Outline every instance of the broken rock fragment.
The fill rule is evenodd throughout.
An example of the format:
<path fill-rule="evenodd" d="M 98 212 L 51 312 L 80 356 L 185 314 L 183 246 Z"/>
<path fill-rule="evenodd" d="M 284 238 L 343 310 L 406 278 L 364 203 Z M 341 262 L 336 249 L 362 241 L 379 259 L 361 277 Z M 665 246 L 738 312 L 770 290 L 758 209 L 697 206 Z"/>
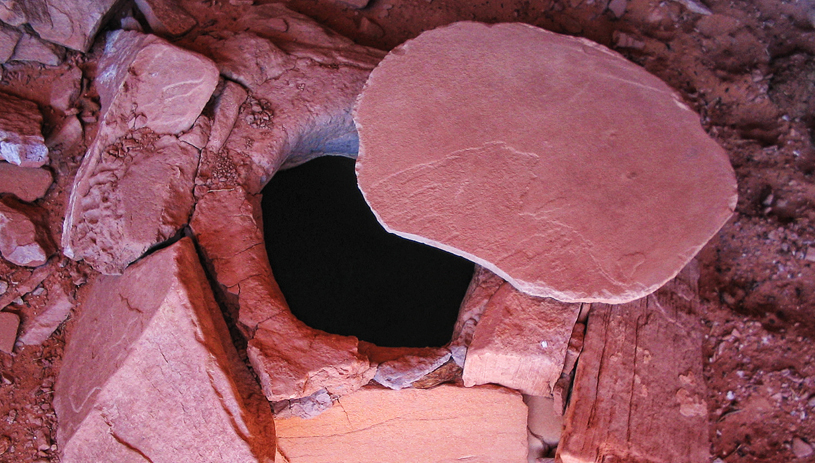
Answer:
<path fill-rule="evenodd" d="M 12 198 L 7 197 L 0 200 L 0 253 L 4 259 L 16 265 L 31 267 L 36 267 L 44 264 L 55 249 L 43 219 L 43 211 L 36 207 L 20 203 Z"/>
<path fill-rule="evenodd" d="M 588 40 L 564 36 L 523 24 L 490 25 L 462 22 L 427 32 L 392 51 L 372 73 L 356 105 L 354 118 L 360 135 L 357 179 L 365 198 L 385 228 L 397 234 L 456 253 L 492 270 L 525 293 L 571 302 L 626 302 L 645 296 L 671 279 L 730 217 L 736 202 L 736 178 L 723 149 L 703 131 L 698 117 L 668 85 L 618 54 Z"/>
<path fill-rule="evenodd" d="M 11 59 L 11 57 L 14 52 L 15 47 L 22 34 L 17 29 L 9 27 L 1 22 L 0 23 L 0 63 L 3 63 Z"/>
<path fill-rule="evenodd" d="M 111 7 L 115 4 L 117 0 L 95 0 L 90 2 L 81 0 L 32 0 L 12 3 L 12 9 L 16 11 L 18 18 L 23 17 L 38 34 L 42 39 L 76 50 L 84 52 L 88 49 Z"/>
<path fill-rule="evenodd" d="M 0 93 L 0 103 L 3 109 L 0 113 L 0 156 L 10 163 L 26 167 L 38 167 L 48 162 L 48 149 L 45 145 L 41 130 L 42 116 L 36 104 L 30 101 L 21 99 L 4 93 Z"/>
<path fill-rule="evenodd" d="M 501 463 L 518 463 L 526 460 L 526 409 L 518 392 L 492 386 L 471 388 L 443 385 L 432 389 L 405 389 L 397 391 L 376 387 L 366 387 L 352 394 L 342 397 L 335 406 L 316 417 L 309 419 L 293 418 L 277 420 L 278 443 L 280 452 L 289 463 L 412 463 L 421 462 L 434 463 L 462 461 Z"/>
<path fill-rule="evenodd" d="M 8 353 L 12 353 L 15 342 L 20 321 L 18 315 L 10 312 L 0 312 L 0 351 Z"/>
<path fill-rule="evenodd" d="M 11 194 L 23 201 L 28 202 L 32 202 L 44 196 L 53 181 L 51 172 L 43 168 L 31 168 L 21 167 L 0 161 L 0 193 Z"/>
<path fill-rule="evenodd" d="M 59 47 L 28 34 L 23 34 L 19 40 L 14 50 L 11 60 L 37 62 L 49 66 L 58 66 L 62 60 L 62 51 Z"/>
<path fill-rule="evenodd" d="M 144 15 L 149 25 L 155 33 L 163 35 L 176 36 L 184 34 L 197 25 L 197 21 L 188 13 L 174 0 L 134 0 L 139 9 Z"/>
<path fill-rule="evenodd" d="M 270 406 L 263 398 L 233 346 L 225 323 L 215 302 L 191 240 L 185 239 L 153 254 L 131 267 L 121 276 L 101 276 L 91 290 L 66 350 L 63 365 L 55 387 L 54 407 L 59 419 L 57 439 L 64 463 L 100 461 L 135 462 L 149 461 L 198 462 L 273 462 L 275 438 Z"/>
<path fill-rule="evenodd" d="M 463 378 L 465 386 L 493 383 L 516 389 L 533 396 L 549 396 L 563 369 L 570 336 L 580 309 L 580 304 L 562 303 L 552 299 L 533 297 L 520 292 L 505 281 L 491 296 L 485 306 L 483 314 L 475 329 L 465 360 Z"/>

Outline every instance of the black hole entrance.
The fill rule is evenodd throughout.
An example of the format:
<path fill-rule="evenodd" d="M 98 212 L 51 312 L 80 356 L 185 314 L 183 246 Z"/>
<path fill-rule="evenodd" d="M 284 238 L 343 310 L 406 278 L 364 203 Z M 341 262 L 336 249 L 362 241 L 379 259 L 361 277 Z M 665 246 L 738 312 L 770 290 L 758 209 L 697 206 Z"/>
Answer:
<path fill-rule="evenodd" d="M 325 156 L 295 168 L 277 173 L 263 191 L 262 205 L 267 253 L 276 279 L 294 315 L 311 327 L 337 334 L 354 336 L 381 346 L 401 347 L 439 347 L 450 341 L 458 310 L 474 270 L 472 263 L 455 255 L 387 233 L 376 220 L 357 187 L 353 159 Z"/>

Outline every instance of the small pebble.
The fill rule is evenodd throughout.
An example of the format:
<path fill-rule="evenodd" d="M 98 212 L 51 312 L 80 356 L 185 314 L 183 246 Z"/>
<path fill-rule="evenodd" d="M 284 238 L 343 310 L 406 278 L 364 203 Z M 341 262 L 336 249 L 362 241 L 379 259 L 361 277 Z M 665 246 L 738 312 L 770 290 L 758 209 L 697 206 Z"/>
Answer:
<path fill-rule="evenodd" d="M 7 436 L 0 436 L 0 455 L 4 454 L 9 448 L 11 445 L 11 441 L 9 437 Z"/>
<path fill-rule="evenodd" d="M 813 454 L 813 450 L 812 446 L 803 440 L 797 437 L 795 437 L 792 442 L 792 450 L 797 458 L 805 458 Z"/>

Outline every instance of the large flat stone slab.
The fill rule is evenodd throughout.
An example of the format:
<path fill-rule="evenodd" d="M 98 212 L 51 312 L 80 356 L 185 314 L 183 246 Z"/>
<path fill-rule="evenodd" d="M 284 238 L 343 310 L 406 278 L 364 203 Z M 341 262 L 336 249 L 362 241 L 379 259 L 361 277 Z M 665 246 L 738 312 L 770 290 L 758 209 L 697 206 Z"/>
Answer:
<path fill-rule="evenodd" d="M 140 261 L 120 276 L 102 276 L 94 283 L 66 349 L 63 364 L 55 388 L 54 406 L 59 418 L 57 439 L 64 463 L 100 461 L 135 462 L 153 461 L 194 462 L 273 462 L 275 436 L 270 406 L 238 357 L 219 309 L 215 302 L 191 240 L 184 239 Z"/>
<path fill-rule="evenodd" d="M 533 396 L 549 396 L 563 369 L 570 337 L 580 309 L 580 304 L 563 303 L 550 298 L 533 297 L 521 292 L 505 281 L 489 299 L 474 332 L 465 360 L 463 376 L 464 385 L 468 386 L 493 383 L 512 388 Z"/>
<path fill-rule="evenodd" d="M 623 303 L 645 296 L 673 278 L 730 216 L 736 204 L 736 180 L 725 151 L 703 131 L 698 117 L 669 86 L 619 54 L 588 40 L 564 36 L 523 24 L 486 25 L 466 21 L 427 32 L 393 50 L 372 73 L 354 111 L 361 144 L 356 169 L 360 188 L 384 227 L 394 233 L 456 253 L 492 270 L 525 293 L 571 302 Z"/>
<path fill-rule="evenodd" d="M 708 426 L 707 392 L 702 367 L 702 338 L 704 328 L 695 314 L 698 302 L 698 272 L 693 263 L 674 280 L 654 294 L 637 301 L 621 305 L 596 304 L 591 307 L 583 350 L 578 363 L 571 399 L 565 418 L 565 430 L 557 453 L 562 463 L 589 463 L 603 461 L 633 461 L 647 463 L 706 463 L 711 460 Z"/>
<path fill-rule="evenodd" d="M 444 385 L 431 389 L 405 389 L 398 391 L 375 387 L 367 387 L 339 399 L 337 404 L 317 417 L 309 419 L 293 418 L 277 420 L 279 450 L 284 462 L 295 463 L 440 463 L 465 462 L 518 463 L 526 460 L 526 422 L 527 410 L 519 393 L 507 389 L 490 386 L 471 388 Z"/>

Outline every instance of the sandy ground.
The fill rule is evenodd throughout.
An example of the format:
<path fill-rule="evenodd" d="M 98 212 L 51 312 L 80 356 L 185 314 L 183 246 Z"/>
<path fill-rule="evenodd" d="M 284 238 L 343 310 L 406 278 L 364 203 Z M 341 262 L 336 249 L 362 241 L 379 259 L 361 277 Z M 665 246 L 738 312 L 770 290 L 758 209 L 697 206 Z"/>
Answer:
<path fill-rule="evenodd" d="M 459 20 L 527 22 L 557 32 L 587 37 L 616 50 L 669 83 L 700 113 L 705 129 L 728 150 L 740 184 L 737 213 L 699 255 L 702 266 L 701 289 L 705 307 L 704 321 L 709 330 L 704 347 L 713 458 L 728 462 L 815 462 L 815 452 L 802 458 L 806 441 L 815 446 L 815 281 L 815 151 L 811 132 L 815 129 L 815 1 L 752 0 L 663 1 L 643 0 L 559 0 L 553 1 L 375 0 L 359 11 L 336 0 L 292 0 L 289 5 L 362 44 L 387 50 L 427 29 Z M 51 405 L 53 381 L 58 372 L 69 321 L 41 346 L 18 348 L 13 355 L 0 353 L 0 462 L 59 461 L 54 441 L 55 419 Z M 81 302 L 85 281 L 94 275 L 84 265 L 57 258 L 41 292 L 30 292 L 7 309 L 26 314 L 43 308 L 56 281 L 69 282 Z M 40 203 L 51 214 L 53 235 L 58 237 L 67 190 L 82 153 L 54 153 L 52 167 L 58 182 Z M 35 66 L 6 65 L 0 85 L 13 89 L 30 85 L 34 77 L 50 73 Z M 0 261 L 0 277 L 8 283 L 10 292 L 30 278 L 31 272 Z M 92 94 L 86 94 L 77 102 L 80 112 L 94 110 Z M 69 55 L 91 77 L 92 63 Z M 45 132 L 51 131 L 60 117 L 47 114 Z M 201 9 L 220 2 L 205 0 Z"/>

